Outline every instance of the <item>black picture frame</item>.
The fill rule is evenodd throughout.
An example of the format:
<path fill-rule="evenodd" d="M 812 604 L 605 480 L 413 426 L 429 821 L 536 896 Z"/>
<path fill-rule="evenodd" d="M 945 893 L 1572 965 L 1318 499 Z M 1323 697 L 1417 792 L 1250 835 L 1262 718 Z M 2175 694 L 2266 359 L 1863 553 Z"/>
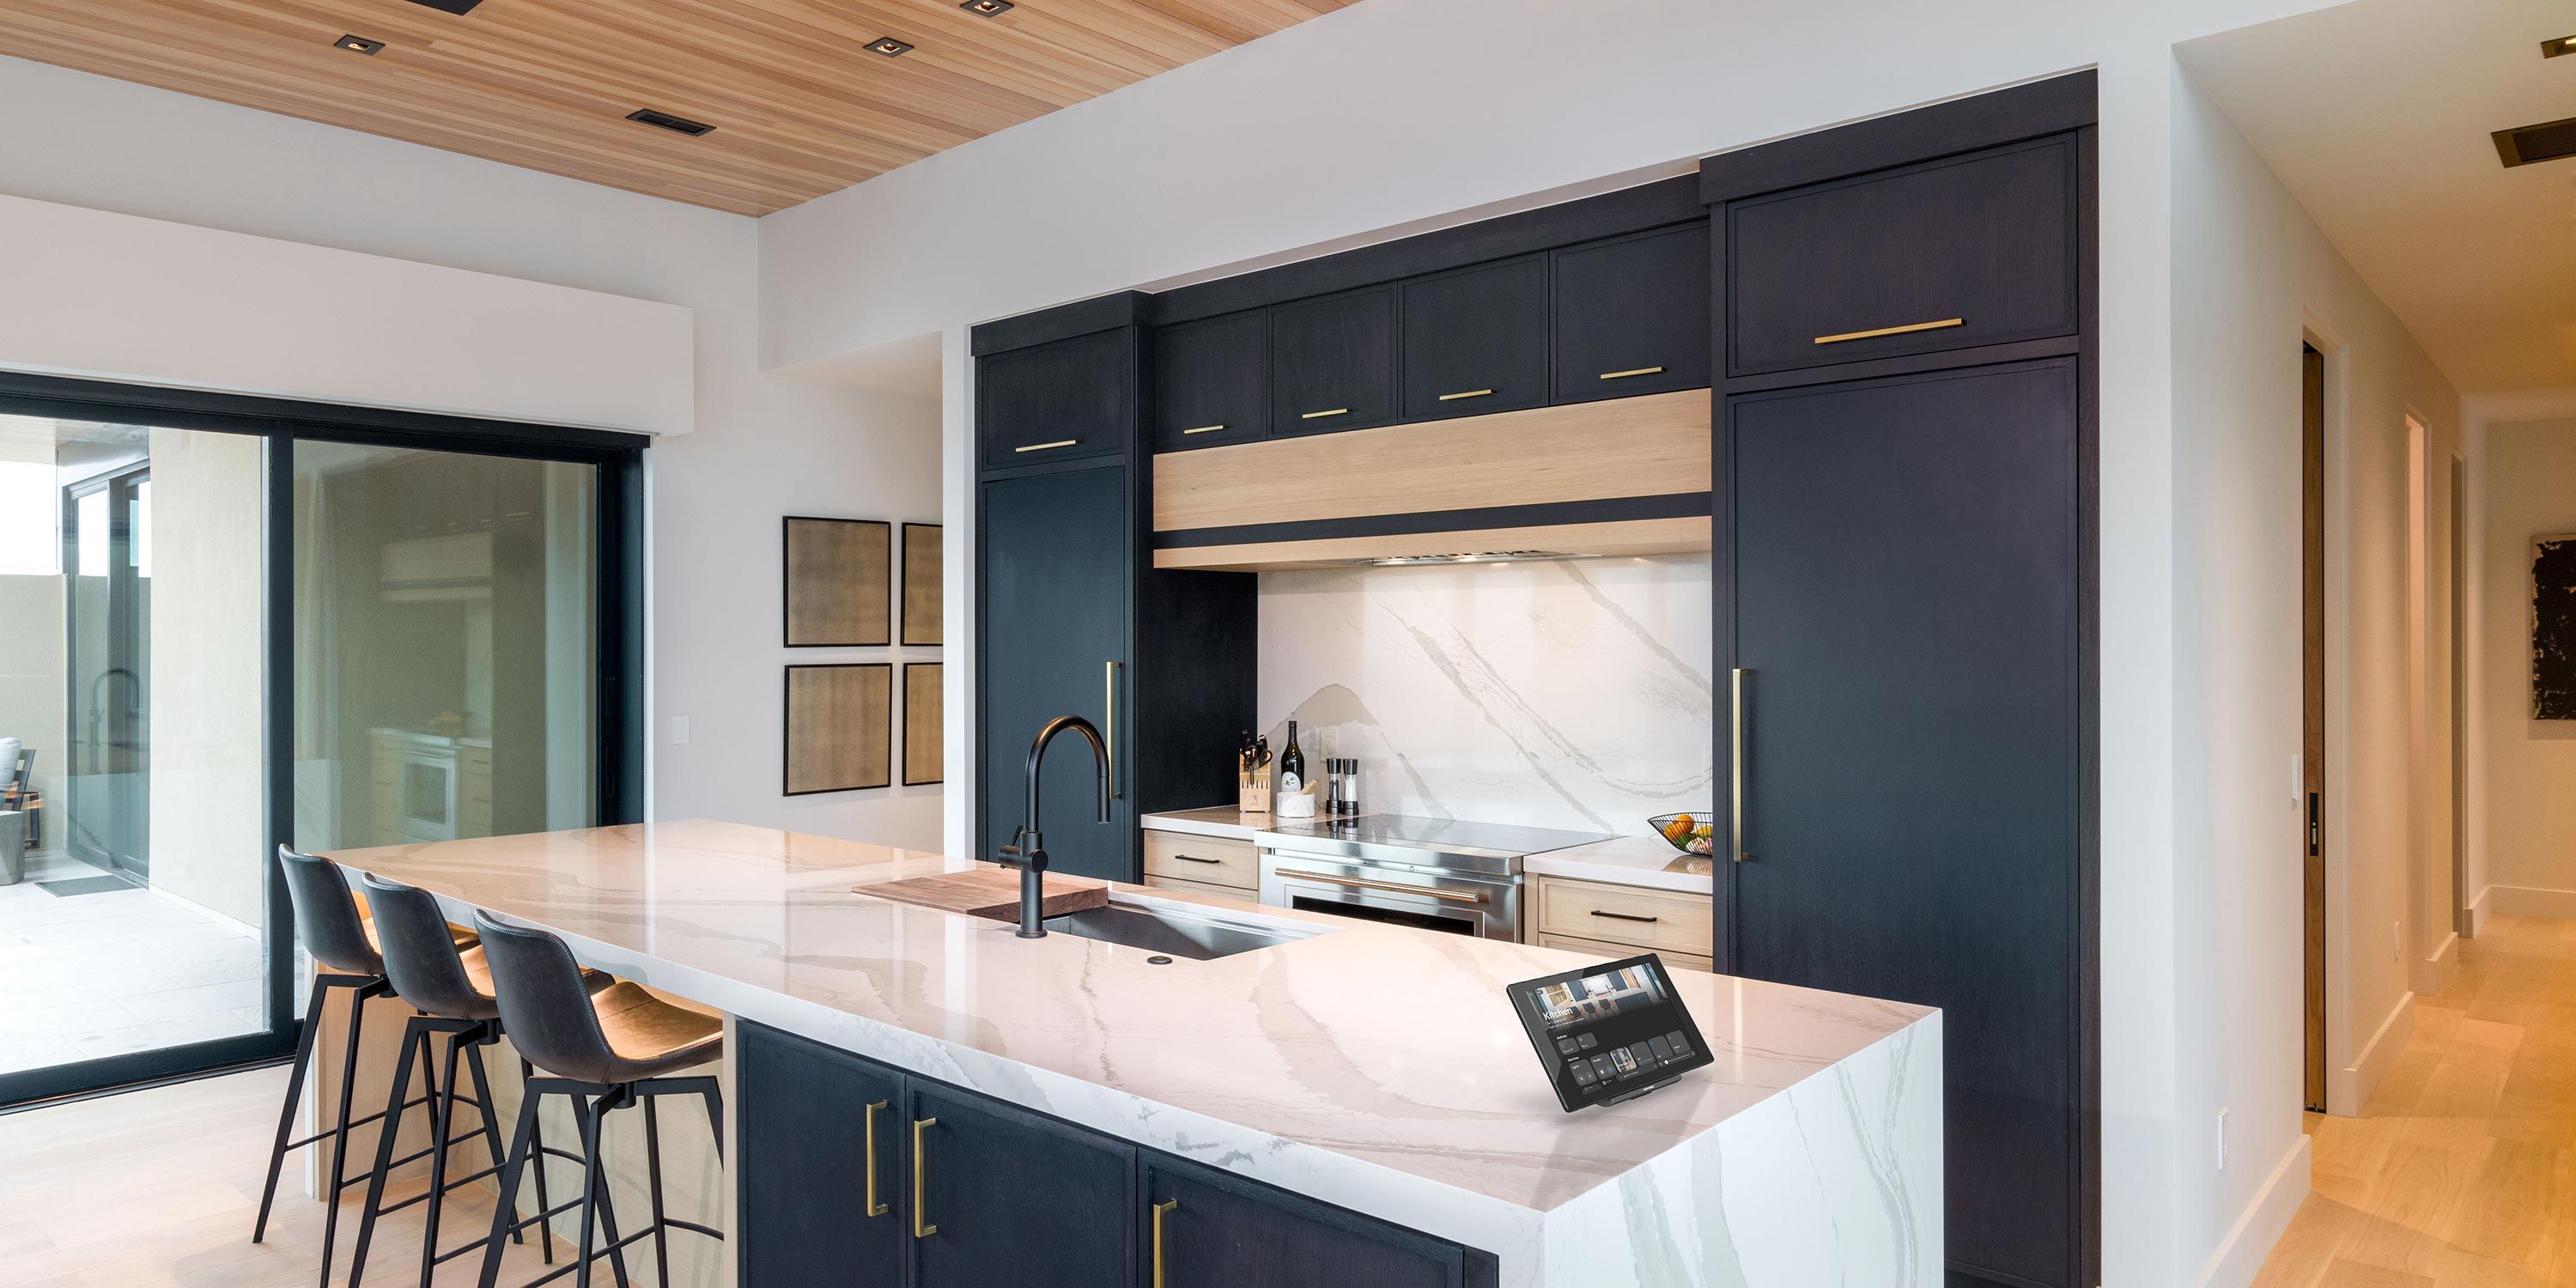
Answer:
<path fill-rule="evenodd" d="M 883 647 L 892 644 L 894 534 L 890 521 L 823 516 L 787 515 L 781 517 L 781 636 L 783 648 Z M 886 561 L 874 569 L 875 585 L 861 584 L 847 591 L 853 598 L 848 610 L 864 619 L 869 611 L 868 597 L 875 596 L 875 630 L 839 632 L 806 628 L 806 637 L 800 638 L 799 609 L 816 607 L 799 594 L 802 580 L 798 573 L 799 525 L 827 525 L 877 529 Z M 835 593 L 830 587 L 809 587 L 807 594 Z M 855 568 L 852 574 L 864 578 L 867 572 Z"/>
<path fill-rule="evenodd" d="M 902 713 L 898 728 L 898 751 L 901 761 L 901 783 L 906 786 L 932 785 L 944 783 L 944 670 L 942 662 L 907 662 L 902 665 Z M 937 748 L 923 758 L 929 763 L 922 769 L 926 776 L 916 777 L 914 740 L 911 735 L 916 714 L 914 676 L 916 671 L 927 671 L 939 688 L 943 701 L 933 704 L 926 714 Z"/>
<path fill-rule="evenodd" d="M 940 544 L 940 551 L 944 561 L 944 524 L 905 522 L 900 525 L 900 544 L 895 553 L 898 574 L 895 598 L 898 618 L 897 637 L 901 645 L 908 647 L 944 647 L 944 574 L 940 565 L 934 564 L 926 592 L 931 598 L 934 615 L 928 630 L 917 632 L 919 614 L 914 611 L 914 569 L 912 556 L 916 533 L 932 534 Z"/>
<path fill-rule="evenodd" d="M 782 667 L 781 756 L 781 796 L 794 797 L 886 788 L 892 785 L 893 665 L 887 662 L 844 662 L 834 663 L 790 664 Z M 874 773 L 859 772 L 851 776 L 852 781 L 831 780 L 818 785 L 798 786 L 799 756 L 798 677 L 801 672 L 882 672 L 884 686 L 877 698 L 883 727 L 874 730 L 860 729 L 849 745 L 861 756 L 873 745 L 880 757 Z"/>

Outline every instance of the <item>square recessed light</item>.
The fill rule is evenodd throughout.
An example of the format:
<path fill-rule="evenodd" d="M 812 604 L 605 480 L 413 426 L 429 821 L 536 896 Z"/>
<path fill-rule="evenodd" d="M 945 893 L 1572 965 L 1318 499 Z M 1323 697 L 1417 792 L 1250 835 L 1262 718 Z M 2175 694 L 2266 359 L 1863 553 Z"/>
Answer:
<path fill-rule="evenodd" d="M 2541 50 L 2545 58 L 2553 58 L 2570 54 L 2576 54 L 2576 35 L 2555 38 L 2541 42 Z"/>
<path fill-rule="evenodd" d="M 373 55 L 381 51 L 385 46 L 385 42 L 369 39 L 352 34 L 345 34 L 334 42 L 334 47 L 367 55 Z"/>
<path fill-rule="evenodd" d="M 970 13 L 987 17 L 996 17 L 1016 7 L 1012 0 L 963 0 L 959 7 Z"/>
<path fill-rule="evenodd" d="M 913 50 L 915 46 L 899 39 L 890 36 L 876 39 L 865 46 L 870 51 L 889 57 L 898 57 Z"/>

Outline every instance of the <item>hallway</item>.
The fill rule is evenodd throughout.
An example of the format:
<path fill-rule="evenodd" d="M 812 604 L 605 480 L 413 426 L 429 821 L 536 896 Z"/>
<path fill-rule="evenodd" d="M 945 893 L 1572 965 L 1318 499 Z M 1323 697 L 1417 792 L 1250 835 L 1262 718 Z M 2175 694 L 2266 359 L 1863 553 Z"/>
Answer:
<path fill-rule="evenodd" d="M 2461 965 L 2442 994 L 2418 998 L 2416 1031 L 2358 1120 L 2310 1115 L 2314 1149 L 2313 1190 L 2257 1279 L 2257 1288 L 2519 1288 L 2576 1284 L 2576 922 L 2497 916 L 2477 939 L 2461 944 Z"/>

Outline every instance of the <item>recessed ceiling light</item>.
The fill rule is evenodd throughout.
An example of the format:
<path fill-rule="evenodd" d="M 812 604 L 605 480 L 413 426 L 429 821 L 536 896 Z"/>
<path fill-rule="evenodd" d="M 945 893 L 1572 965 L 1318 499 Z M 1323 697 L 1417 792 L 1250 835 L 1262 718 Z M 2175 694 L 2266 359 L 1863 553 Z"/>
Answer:
<path fill-rule="evenodd" d="M 1016 7 L 1012 0 L 963 0 L 961 8 L 978 16 L 995 17 Z"/>
<path fill-rule="evenodd" d="M 638 109 L 624 119 L 649 125 L 694 137 L 712 132 L 714 126 L 650 109 Z"/>
<path fill-rule="evenodd" d="M 888 57 L 898 57 L 913 50 L 915 46 L 899 39 L 890 36 L 877 39 L 869 43 L 866 47 L 869 51 Z"/>
<path fill-rule="evenodd" d="M 384 42 L 365 38 L 352 34 L 347 34 L 333 42 L 335 47 L 367 55 L 373 55 L 381 51 L 385 46 Z"/>
<path fill-rule="evenodd" d="M 2555 38 L 2541 42 L 2541 49 L 2545 59 L 2576 53 L 2576 35 Z"/>

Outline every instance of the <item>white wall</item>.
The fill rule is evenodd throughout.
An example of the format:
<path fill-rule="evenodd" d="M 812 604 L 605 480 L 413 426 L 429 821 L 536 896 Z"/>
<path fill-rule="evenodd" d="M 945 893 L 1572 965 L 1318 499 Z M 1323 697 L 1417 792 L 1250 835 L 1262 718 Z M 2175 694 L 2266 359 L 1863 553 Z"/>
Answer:
<path fill-rule="evenodd" d="M 0 133 L 0 193 L 681 306 L 695 318 L 690 378 L 694 432 L 664 439 L 651 451 L 653 711 L 715 718 L 716 730 L 679 749 L 669 784 L 656 773 L 655 811 L 694 810 L 899 844 L 936 845 L 935 806 L 886 790 L 787 801 L 779 796 L 777 728 L 757 726 L 744 695 L 777 689 L 777 518 L 788 510 L 892 518 L 938 514 L 937 445 L 923 442 L 919 414 L 851 390 L 765 376 L 756 368 L 756 226 L 754 221 L 480 160 L 18 60 L 0 59 L 0 113 L 29 127 Z M 640 368 L 612 376 L 593 366 L 567 371 L 554 399 L 611 378 L 657 388 L 669 373 Z M 547 405 L 532 386 L 519 414 L 540 418 Z M 486 297 L 496 326 L 516 290 Z M 441 352 L 411 354 L 418 370 L 437 370 Z M 656 719 L 654 749 L 669 753 L 667 720 Z"/>
<path fill-rule="evenodd" d="M 1711 560 L 1702 555 L 1399 568 L 1286 571 L 1260 575 L 1257 716 L 1276 748 L 1284 746 L 1284 721 L 1299 718 L 1311 769 L 1325 756 L 1357 756 L 1369 771 L 1361 800 L 1374 811 L 1642 836 L 1650 816 L 1714 807 Z"/>
<path fill-rule="evenodd" d="M 2184 1129 L 2176 1229 L 2183 1247 L 2204 1250 L 2207 1282 L 2245 1283 L 2306 1187 L 2300 994 L 2303 818 L 2291 771 L 2301 747 L 2301 341 L 2312 322 L 2331 334 L 2328 396 L 2328 562 L 2329 800 L 2330 975 L 2329 1058 L 2339 1110 L 2352 1113 L 2403 1038 L 2375 1053 L 2368 1043 L 2409 999 L 2410 969 L 2390 930 L 2406 922 L 2415 956 L 2438 950 L 2449 917 L 2427 927 L 2412 910 L 2410 831 L 2447 806 L 2413 792 L 2407 627 L 2407 414 L 2431 425 L 2437 459 L 2457 442 L 2459 397 L 2397 320 L 2363 285 L 2215 104 L 2180 70 L 2174 99 L 2173 360 L 2176 585 L 2175 734 L 2180 810 L 2171 867 L 2176 906 L 2198 911 L 2175 923 L 2176 995 L 2193 1000 L 2175 1022 L 2176 1121 Z M 2232 1157 L 2223 1173 L 2215 1161 L 2219 1112 L 2229 1113 Z"/>
<path fill-rule="evenodd" d="M 2485 426 L 2482 437 L 2477 521 L 2470 534 L 2475 554 L 2469 647 L 2477 660 L 2470 674 L 2471 731 L 2481 762 L 2471 781 L 2472 890 L 2490 912 L 2576 918 L 2576 722 L 2531 719 L 2531 540 L 2576 533 L 2576 419 Z"/>
<path fill-rule="evenodd" d="M 263 630 L 261 616 L 263 442 L 237 435 L 158 429 L 151 432 L 153 575 L 147 584 L 154 646 L 151 656 L 150 881 L 155 888 L 252 928 L 264 924 L 266 808 L 260 714 Z"/>

